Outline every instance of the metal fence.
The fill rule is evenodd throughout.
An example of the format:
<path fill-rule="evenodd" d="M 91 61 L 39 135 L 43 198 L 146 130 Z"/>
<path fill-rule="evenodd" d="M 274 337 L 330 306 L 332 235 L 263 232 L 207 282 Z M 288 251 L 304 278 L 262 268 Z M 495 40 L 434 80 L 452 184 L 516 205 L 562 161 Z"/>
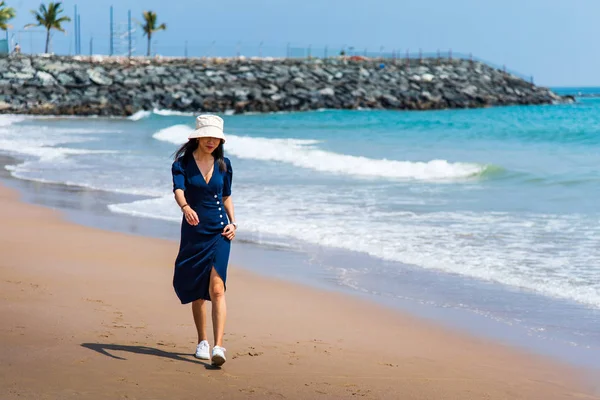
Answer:
<path fill-rule="evenodd" d="M 161 38 L 161 33 L 156 33 L 151 44 L 151 56 L 180 57 L 240 57 L 307 58 L 315 58 L 326 59 L 343 55 L 351 57 L 363 57 L 371 59 L 380 59 L 412 62 L 428 59 L 460 59 L 483 63 L 533 83 L 533 76 L 521 73 L 466 53 L 456 52 L 450 49 L 431 52 L 417 51 L 399 47 L 391 48 L 380 46 L 372 48 L 343 45 L 320 46 L 302 45 L 296 43 L 278 44 L 261 42 L 255 43 L 240 41 L 233 43 L 224 43 L 216 41 L 196 42 L 183 41 L 179 43 L 168 42 Z M 147 49 L 147 39 L 136 29 L 123 24 L 116 24 L 112 35 L 89 35 L 80 37 L 80 44 L 75 43 L 75 35 L 52 32 L 50 54 L 55 49 L 62 49 L 56 54 L 64 54 L 134 56 L 145 56 Z M 44 52 L 46 32 L 42 30 L 12 30 L 7 33 L 10 50 L 19 42 L 22 54 L 38 54 Z"/>

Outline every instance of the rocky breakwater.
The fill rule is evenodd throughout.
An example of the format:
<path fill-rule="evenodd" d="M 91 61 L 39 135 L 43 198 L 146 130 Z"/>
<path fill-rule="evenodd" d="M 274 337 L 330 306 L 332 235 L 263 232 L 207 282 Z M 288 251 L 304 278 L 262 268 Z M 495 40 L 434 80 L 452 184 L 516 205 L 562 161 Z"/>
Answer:
<path fill-rule="evenodd" d="M 393 109 L 420 110 L 454 108 L 470 108 L 522 104 L 548 104 L 567 100 L 548 90 L 478 62 L 432 59 L 405 61 L 348 60 L 339 58 L 324 60 L 238 59 L 131 59 L 76 57 L 23 57 L 0 57 L 0 113 L 18 113 L 52 115 L 94 115 L 127 116 L 141 110 L 166 109 L 188 112 L 254 112 L 299 111 L 315 109 Z"/>

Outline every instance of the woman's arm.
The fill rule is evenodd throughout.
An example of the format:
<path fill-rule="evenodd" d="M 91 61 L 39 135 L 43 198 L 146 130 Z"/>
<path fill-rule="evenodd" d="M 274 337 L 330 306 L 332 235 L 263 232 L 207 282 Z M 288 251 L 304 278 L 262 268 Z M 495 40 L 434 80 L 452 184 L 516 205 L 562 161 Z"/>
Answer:
<path fill-rule="evenodd" d="M 223 197 L 223 204 L 225 208 L 228 218 L 231 224 L 235 223 L 235 214 L 233 201 L 231 196 L 226 196 L 228 197 Z"/>
<path fill-rule="evenodd" d="M 235 236 L 235 232 L 237 228 L 237 224 L 235 222 L 235 215 L 233 201 L 231 197 L 231 188 L 232 184 L 233 172 L 231 164 L 229 160 L 225 157 L 225 162 L 227 166 L 227 170 L 224 178 L 223 195 L 223 203 L 230 223 L 226 226 L 222 234 L 224 236 L 231 241 Z"/>
<path fill-rule="evenodd" d="M 186 202 L 184 191 L 181 189 L 175 189 L 174 192 L 175 200 L 180 208 L 181 208 L 187 204 L 187 200 Z"/>
<path fill-rule="evenodd" d="M 231 196 L 226 196 L 228 197 L 223 197 L 223 204 L 230 222 L 224 229 L 222 235 L 226 237 L 227 239 L 231 240 L 235 237 L 236 225 L 234 225 L 235 221 L 234 207 L 233 202 Z"/>
<path fill-rule="evenodd" d="M 187 203 L 183 189 L 175 189 L 174 194 L 175 200 L 181 209 L 184 214 L 186 220 L 189 224 L 194 226 L 198 225 L 199 221 L 197 214 Z"/>

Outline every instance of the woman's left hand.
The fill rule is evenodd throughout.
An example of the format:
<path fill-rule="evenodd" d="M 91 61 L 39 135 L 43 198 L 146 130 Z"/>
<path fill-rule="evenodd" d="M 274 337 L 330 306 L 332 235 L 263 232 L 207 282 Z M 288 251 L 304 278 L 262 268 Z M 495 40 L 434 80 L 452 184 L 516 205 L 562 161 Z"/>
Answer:
<path fill-rule="evenodd" d="M 232 240 L 234 239 L 235 235 L 236 228 L 235 227 L 233 224 L 228 224 L 224 229 L 222 235 L 226 237 L 227 239 Z"/>

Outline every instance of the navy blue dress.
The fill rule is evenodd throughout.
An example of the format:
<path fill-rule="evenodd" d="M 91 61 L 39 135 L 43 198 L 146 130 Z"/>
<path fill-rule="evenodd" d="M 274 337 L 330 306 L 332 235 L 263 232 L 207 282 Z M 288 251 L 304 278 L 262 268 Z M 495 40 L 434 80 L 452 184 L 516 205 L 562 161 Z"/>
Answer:
<path fill-rule="evenodd" d="M 226 172 L 221 171 L 216 161 L 213 174 L 208 183 L 206 183 L 194 159 L 190 156 L 189 161 L 179 158 L 172 164 L 173 190 L 180 189 L 184 190 L 186 201 L 197 214 L 200 223 L 196 226 L 189 225 L 183 216 L 181 227 L 181 237 L 179 251 L 175 263 L 173 282 L 174 290 L 183 305 L 199 299 L 210 300 L 209 290 L 210 274 L 213 266 L 225 284 L 227 276 L 227 269 L 231 242 L 221 234 L 228 223 L 228 218 L 223 203 L 223 197 L 231 196 L 232 174 L 232 168 L 229 158 L 224 158 L 227 168 Z"/>

